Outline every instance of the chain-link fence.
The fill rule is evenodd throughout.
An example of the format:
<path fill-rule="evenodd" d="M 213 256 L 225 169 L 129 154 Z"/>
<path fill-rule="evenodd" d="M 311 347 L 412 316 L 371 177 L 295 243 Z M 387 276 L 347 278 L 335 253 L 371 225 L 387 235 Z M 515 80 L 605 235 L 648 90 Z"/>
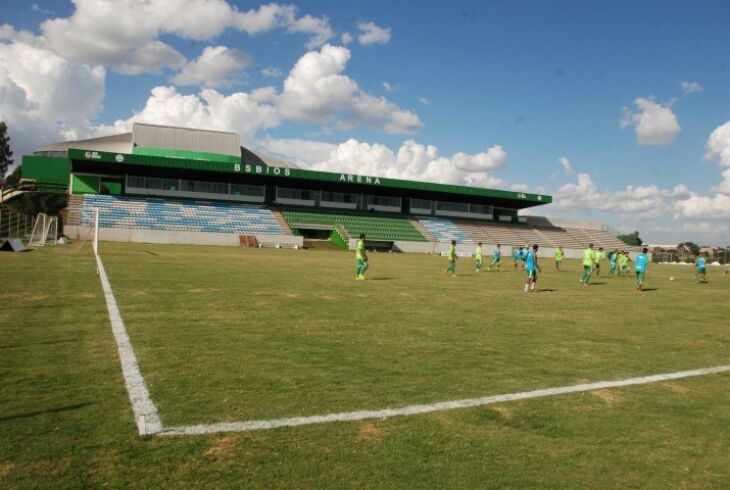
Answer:
<path fill-rule="evenodd" d="M 23 239 L 32 233 L 34 219 L 32 215 L 23 214 L 1 205 L 0 210 L 0 239 L 15 238 L 19 238 Z"/>

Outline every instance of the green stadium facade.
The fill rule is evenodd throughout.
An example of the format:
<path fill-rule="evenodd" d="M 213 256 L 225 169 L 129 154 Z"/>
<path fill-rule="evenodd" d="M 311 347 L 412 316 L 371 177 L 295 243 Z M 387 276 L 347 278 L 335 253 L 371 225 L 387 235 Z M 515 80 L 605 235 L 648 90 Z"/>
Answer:
<path fill-rule="evenodd" d="M 559 236 L 563 228 L 542 222 L 546 236 L 518 214 L 519 210 L 551 203 L 553 197 L 546 195 L 392 179 L 379 176 L 307 170 L 270 156 L 257 154 L 241 146 L 238 135 L 231 133 L 135 123 L 132 132 L 86 140 L 50 144 L 23 158 L 21 191 L 65 192 L 72 196 L 64 218 L 66 233 L 82 239 L 90 224 L 90 208 L 100 208 L 102 240 L 227 244 L 253 243 L 281 246 L 301 246 L 303 237 L 324 238 L 344 247 L 363 232 L 372 243 L 408 251 L 438 251 L 437 245 L 454 239 L 471 249 L 476 240 L 489 244 L 521 245 L 536 242 L 580 248 L 587 237 L 580 235 L 570 238 Z"/>

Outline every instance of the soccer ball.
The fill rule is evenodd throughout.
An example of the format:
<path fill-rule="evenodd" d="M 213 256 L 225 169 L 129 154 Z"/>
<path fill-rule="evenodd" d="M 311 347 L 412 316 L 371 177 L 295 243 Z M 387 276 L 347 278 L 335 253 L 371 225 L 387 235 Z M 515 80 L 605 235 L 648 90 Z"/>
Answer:
<path fill-rule="evenodd" d="M 674 281 L 674 277 L 672 276 L 670 276 L 669 279 L 670 281 Z"/>

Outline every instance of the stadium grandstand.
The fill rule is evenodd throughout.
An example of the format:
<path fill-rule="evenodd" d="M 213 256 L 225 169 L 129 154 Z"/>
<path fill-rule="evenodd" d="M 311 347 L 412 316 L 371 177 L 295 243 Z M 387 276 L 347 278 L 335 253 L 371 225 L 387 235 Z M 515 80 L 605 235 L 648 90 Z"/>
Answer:
<path fill-rule="evenodd" d="M 241 147 L 238 135 L 233 133 L 136 123 L 131 132 L 91 139 L 54 143 L 23 157 L 21 184 L 3 191 L 3 200 L 29 192 L 56 192 L 69 194 L 69 204 L 62 216 L 64 234 L 73 239 L 89 238 L 94 209 L 99 209 L 100 239 L 111 241 L 293 247 L 304 246 L 304 240 L 327 240 L 343 248 L 351 248 L 358 235 L 366 233 L 368 247 L 410 252 L 441 252 L 449 241 L 456 240 L 462 252 L 471 252 L 478 241 L 490 248 L 499 244 L 517 247 L 535 243 L 546 249 L 562 246 L 570 258 L 590 242 L 608 249 L 626 247 L 599 223 L 559 221 L 543 217 L 521 216 L 519 211 L 553 202 L 551 196 L 537 194 L 400 180 L 373 176 L 314 171 Z"/>

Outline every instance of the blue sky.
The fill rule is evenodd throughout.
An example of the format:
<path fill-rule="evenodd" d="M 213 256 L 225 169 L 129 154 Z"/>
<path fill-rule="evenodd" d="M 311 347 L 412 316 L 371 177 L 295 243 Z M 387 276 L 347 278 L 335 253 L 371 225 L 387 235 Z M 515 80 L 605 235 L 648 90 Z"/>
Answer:
<path fill-rule="evenodd" d="M 645 239 L 656 244 L 690 240 L 710 244 L 730 244 L 730 28 L 730 3 L 723 1 L 550 1 L 435 2 L 327 1 L 266 4 L 228 0 L 118 0 L 107 5 L 89 0 L 23 2 L 0 0 L 0 116 L 7 121 L 16 153 L 25 153 L 50 141 L 93 136 L 126 130 L 134 120 L 238 131 L 245 144 L 313 168 L 550 193 L 556 202 L 540 214 L 601 220 L 617 230 L 639 230 Z"/>

